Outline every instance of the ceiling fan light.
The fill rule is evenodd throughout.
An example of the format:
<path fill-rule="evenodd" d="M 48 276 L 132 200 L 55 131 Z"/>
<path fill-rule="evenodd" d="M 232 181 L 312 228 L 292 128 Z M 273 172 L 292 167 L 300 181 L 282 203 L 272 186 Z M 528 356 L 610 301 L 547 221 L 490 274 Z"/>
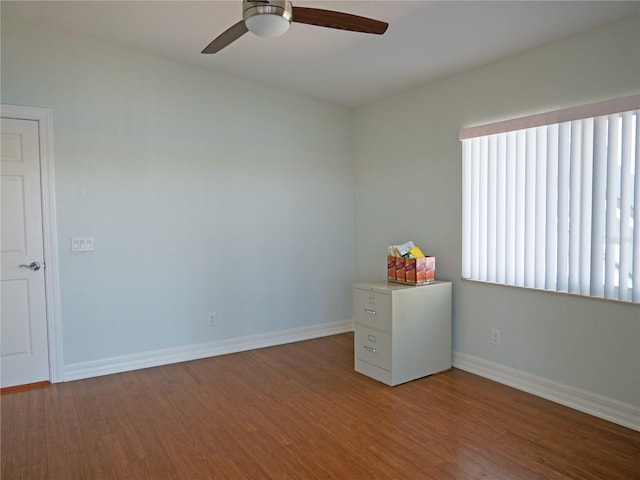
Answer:
<path fill-rule="evenodd" d="M 244 0 L 243 5 L 243 20 L 248 30 L 257 35 L 263 37 L 277 37 L 285 33 L 289 28 L 292 17 L 292 5 L 290 0 L 274 0 L 268 1 L 262 0 L 256 1 Z"/>
<path fill-rule="evenodd" d="M 289 28 L 290 22 L 281 16 L 273 14 L 258 14 L 250 17 L 244 21 L 249 31 L 261 37 L 277 37 L 283 35 Z"/>

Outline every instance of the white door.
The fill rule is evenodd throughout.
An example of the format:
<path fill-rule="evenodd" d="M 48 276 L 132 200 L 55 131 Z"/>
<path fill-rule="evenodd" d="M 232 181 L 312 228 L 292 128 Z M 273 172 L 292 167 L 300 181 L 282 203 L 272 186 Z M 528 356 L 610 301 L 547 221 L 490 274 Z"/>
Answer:
<path fill-rule="evenodd" d="M 1 179 L 0 190 L 1 212 L 0 248 L 1 252 L 0 329 L 0 360 L 1 368 L 0 385 L 4 387 L 33 383 L 49 380 L 49 360 L 45 292 L 43 235 L 38 121 L 1 118 L 1 160 L 0 169 Z"/>

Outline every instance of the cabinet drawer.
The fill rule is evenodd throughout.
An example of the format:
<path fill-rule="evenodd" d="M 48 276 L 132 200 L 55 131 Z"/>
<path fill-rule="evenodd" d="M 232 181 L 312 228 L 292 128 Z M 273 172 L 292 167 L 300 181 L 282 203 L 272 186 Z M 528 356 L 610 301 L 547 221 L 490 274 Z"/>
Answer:
<path fill-rule="evenodd" d="M 384 330 L 391 331 L 391 317 L 392 313 L 391 302 L 391 296 L 372 291 L 355 289 L 355 313 L 354 317 L 356 322 L 362 324 L 377 328 Z"/>
<path fill-rule="evenodd" d="M 380 331 L 371 329 L 361 325 L 355 325 L 355 340 L 356 358 L 387 370 L 391 372 L 391 335 Z"/>

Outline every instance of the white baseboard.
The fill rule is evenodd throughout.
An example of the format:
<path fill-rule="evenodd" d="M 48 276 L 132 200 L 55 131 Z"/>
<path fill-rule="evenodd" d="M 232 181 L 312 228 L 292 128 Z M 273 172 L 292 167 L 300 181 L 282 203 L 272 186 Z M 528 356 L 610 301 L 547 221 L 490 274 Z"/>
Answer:
<path fill-rule="evenodd" d="M 354 327 L 353 320 L 340 321 L 280 331 L 197 344 L 190 345 L 110 358 L 99 360 L 65 365 L 63 381 L 72 381 L 140 369 L 193 360 L 267 347 L 353 331 Z"/>
<path fill-rule="evenodd" d="M 458 368 L 549 400 L 635 430 L 640 431 L 640 407 L 622 402 L 590 392 L 566 385 L 467 354 L 453 352 L 453 366 Z"/>
<path fill-rule="evenodd" d="M 71 381 L 141 369 L 273 346 L 354 331 L 353 319 L 268 333 L 184 346 L 67 365 L 64 368 L 63 381 Z M 555 402 L 635 430 L 640 431 L 640 408 L 636 406 L 553 381 L 476 357 L 471 355 L 453 352 L 453 366 L 458 368 Z"/>

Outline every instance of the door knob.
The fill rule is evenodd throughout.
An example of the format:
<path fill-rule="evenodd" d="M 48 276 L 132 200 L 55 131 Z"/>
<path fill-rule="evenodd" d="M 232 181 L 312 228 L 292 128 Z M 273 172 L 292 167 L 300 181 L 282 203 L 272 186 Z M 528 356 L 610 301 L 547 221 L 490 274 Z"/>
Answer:
<path fill-rule="evenodd" d="M 41 267 L 41 265 L 37 262 L 33 262 L 28 265 L 22 264 L 21 263 L 20 268 L 27 268 L 33 271 L 39 271 Z"/>

